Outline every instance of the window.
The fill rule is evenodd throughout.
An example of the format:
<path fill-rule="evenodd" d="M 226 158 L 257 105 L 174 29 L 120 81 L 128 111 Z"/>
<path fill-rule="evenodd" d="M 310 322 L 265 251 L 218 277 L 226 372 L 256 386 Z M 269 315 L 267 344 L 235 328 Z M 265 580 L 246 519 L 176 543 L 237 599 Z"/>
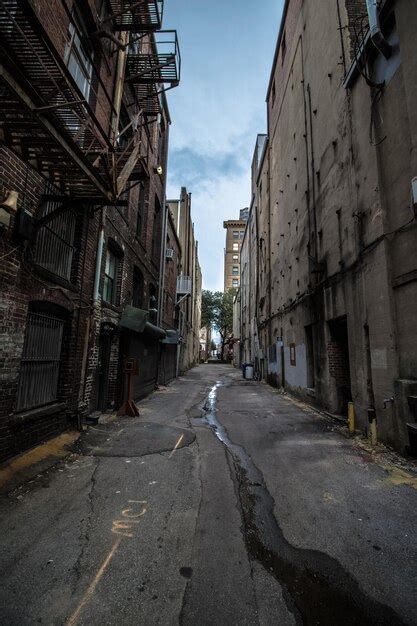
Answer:
<path fill-rule="evenodd" d="M 243 229 L 241 232 L 240 230 L 239 237 L 241 239 L 243 239 L 244 233 Z"/>
<path fill-rule="evenodd" d="M 66 56 L 66 62 L 69 71 L 73 77 L 77 85 L 83 94 L 86 100 L 88 100 L 90 91 L 92 70 L 92 64 L 88 55 L 82 44 L 79 34 L 85 31 L 73 14 L 73 23 L 70 23 L 68 31 L 70 40 L 67 45 Z"/>
<path fill-rule="evenodd" d="M 233 233 L 233 237 L 234 239 L 238 239 L 239 237 L 239 232 L 238 230 L 234 230 Z"/>
<path fill-rule="evenodd" d="M 233 287 L 237 287 L 239 286 L 239 282 L 238 279 L 233 279 L 232 284 Z"/>
<path fill-rule="evenodd" d="M 237 243 L 233 243 L 233 251 L 238 251 L 239 249 L 239 244 Z"/>
<path fill-rule="evenodd" d="M 239 260 L 239 256 L 238 254 L 234 254 L 233 257 L 232 256 L 234 262 L 238 262 Z"/>
<path fill-rule="evenodd" d="M 30 409 L 50 403 L 57 400 L 59 371 L 62 343 L 64 320 L 50 314 L 30 310 L 28 314 L 23 351 L 22 356 L 17 398 L 17 410 Z"/>
<path fill-rule="evenodd" d="M 104 279 L 103 299 L 107 302 L 111 304 L 116 304 L 117 273 L 118 267 L 118 259 L 112 250 L 108 248 L 106 254 L 105 272 Z"/>
<path fill-rule="evenodd" d="M 235 266 L 233 266 L 232 271 L 232 275 L 235 276 L 239 276 L 239 267 Z"/>
<path fill-rule="evenodd" d="M 70 209 L 51 219 L 51 220 L 41 227 L 37 235 L 34 250 L 34 260 L 37 265 L 47 270 L 53 274 L 68 281 L 71 279 L 71 273 L 74 249 L 74 239 L 76 223 L 76 213 Z M 47 202 L 44 206 L 41 216 L 48 215 L 57 209 L 61 203 L 57 202 Z"/>

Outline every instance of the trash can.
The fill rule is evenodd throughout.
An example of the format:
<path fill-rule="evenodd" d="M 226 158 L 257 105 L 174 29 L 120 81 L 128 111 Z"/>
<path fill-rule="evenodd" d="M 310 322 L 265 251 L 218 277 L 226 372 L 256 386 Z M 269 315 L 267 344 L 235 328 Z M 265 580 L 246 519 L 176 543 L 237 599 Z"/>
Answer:
<path fill-rule="evenodd" d="M 247 363 L 242 363 L 241 367 L 242 371 L 242 377 L 245 378 L 246 372 L 246 367 L 251 364 Z"/>
<path fill-rule="evenodd" d="M 246 368 L 245 369 L 245 379 L 248 380 L 253 380 L 254 369 L 252 364 L 247 364 Z"/>

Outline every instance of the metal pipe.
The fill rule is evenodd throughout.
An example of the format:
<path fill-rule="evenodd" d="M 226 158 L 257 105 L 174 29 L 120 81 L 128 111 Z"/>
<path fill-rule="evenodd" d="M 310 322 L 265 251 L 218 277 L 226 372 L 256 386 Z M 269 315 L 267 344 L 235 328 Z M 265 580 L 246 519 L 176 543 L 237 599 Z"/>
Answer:
<path fill-rule="evenodd" d="M 97 246 L 96 260 L 95 275 L 94 279 L 93 296 L 93 301 L 97 302 L 99 298 L 99 293 L 100 279 L 102 263 L 102 257 L 104 244 L 105 232 L 106 208 L 104 207 L 101 211 L 100 224 L 100 228 Z"/>
<path fill-rule="evenodd" d="M 165 195 L 165 189 L 164 191 L 164 197 L 162 222 L 161 246 L 159 279 L 158 300 L 157 326 L 161 326 L 163 320 L 164 310 L 164 295 L 165 281 L 166 259 L 167 224 L 168 220 L 168 210 Z"/>
<path fill-rule="evenodd" d="M 385 38 L 381 31 L 379 13 L 377 0 L 366 0 L 367 12 L 368 13 L 369 25 L 371 39 L 374 45 L 383 55 L 387 59 L 389 59 L 392 53 L 392 47 Z"/>

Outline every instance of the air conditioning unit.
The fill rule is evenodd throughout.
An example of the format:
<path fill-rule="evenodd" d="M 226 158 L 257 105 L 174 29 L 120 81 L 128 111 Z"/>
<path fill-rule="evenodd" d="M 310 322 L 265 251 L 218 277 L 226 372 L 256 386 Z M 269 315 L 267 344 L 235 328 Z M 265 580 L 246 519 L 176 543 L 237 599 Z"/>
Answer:
<path fill-rule="evenodd" d="M 166 259 L 173 259 L 174 253 L 174 249 L 170 248 L 166 248 Z"/>

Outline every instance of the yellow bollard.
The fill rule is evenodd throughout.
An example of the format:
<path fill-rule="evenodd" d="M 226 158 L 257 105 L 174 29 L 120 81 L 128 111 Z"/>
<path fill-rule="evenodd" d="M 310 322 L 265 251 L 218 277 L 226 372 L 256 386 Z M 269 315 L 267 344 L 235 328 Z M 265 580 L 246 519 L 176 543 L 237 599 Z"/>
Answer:
<path fill-rule="evenodd" d="M 354 406 L 353 402 L 349 402 L 348 405 L 348 424 L 349 432 L 353 434 L 355 431 L 355 413 Z"/>

